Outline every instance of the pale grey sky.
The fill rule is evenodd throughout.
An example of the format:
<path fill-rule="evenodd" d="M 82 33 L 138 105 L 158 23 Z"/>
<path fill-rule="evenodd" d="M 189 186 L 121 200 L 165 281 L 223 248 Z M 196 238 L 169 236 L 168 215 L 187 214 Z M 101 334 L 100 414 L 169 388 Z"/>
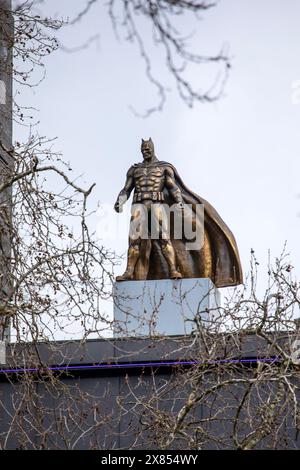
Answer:
<path fill-rule="evenodd" d="M 213 204 L 235 235 L 245 272 L 249 267 L 250 248 L 254 248 L 261 263 L 261 269 L 265 268 L 269 249 L 274 257 L 279 255 L 286 240 L 292 263 L 300 276 L 300 177 L 300 104 L 292 103 L 292 84 L 300 78 L 300 4 L 298 0 L 221 0 L 216 7 L 203 16 L 203 20 L 197 23 L 182 19 L 186 30 L 192 29 L 195 33 L 191 42 L 197 51 L 204 54 L 218 52 L 222 44 L 227 44 L 232 58 L 232 68 L 223 98 L 215 104 L 198 105 L 189 110 L 180 100 L 159 61 L 157 48 L 152 50 L 152 56 L 164 81 L 169 84 L 171 89 L 165 109 L 147 119 L 136 118 L 129 109 L 130 104 L 142 111 L 156 101 L 155 92 L 145 77 L 136 46 L 117 41 L 101 2 L 77 27 L 64 29 L 61 38 L 66 46 L 80 45 L 85 39 L 99 32 L 101 37 L 87 49 L 75 54 L 57 52 L 46 61 L 47 77 L 34 94 L 27 94 L 23 97 L 39 108 L 40 134 L 58 138 L 56 146 L 71 163 L 78 174 L 83 173 L 87 185 L 96 182 L 92 203 L 96 206 L 98 200 L 104 203 L 113 202 L 124 182 L 126 171 L 132 163 L 140 160 L 140 139 L 151 136 L 155 143 L 158 158 L 172 162 L 177 168 L 187 186 Z M 58 12 L 61 16 L 74 15 L 86 0 L 46 0 L 43 7 L 45 12 Z M 209 82 L 210 75 L 205 65 L 191 71 L 191 78 L 201 87 Z M 121 253 L 127 250 L 127 240 L 123 239 L 111 245 Z"/>

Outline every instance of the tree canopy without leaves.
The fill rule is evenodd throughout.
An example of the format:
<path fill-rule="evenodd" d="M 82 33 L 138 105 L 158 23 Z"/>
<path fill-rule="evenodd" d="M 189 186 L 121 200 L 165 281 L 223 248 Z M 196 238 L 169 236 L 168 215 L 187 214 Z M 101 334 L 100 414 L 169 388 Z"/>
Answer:
<path fill-rule="evenodd" d="M 162 80 L 161 70 L 155 70 L 153 56 L 153 44 L 163 57 L 168 77 L 172 86 L 174 84 L 181 99 L 191 108 L 196 102 L 207 103 L 218 100 L 222 95 L 230 66 L 230 60 L 224 46 L 214 55 L 205 54 L 205 43 L 195 50 L 191 46 L 193 32 L 185 29 L 185 21 L 194 19 L 193 25 L 197 30 L 201 25 L 202 15 L 216 6 L 216 2 L 204 1 L 142 0 L 120 1 L 110 0 L 102 6 L 101 14 L 110 19 L 112 26 L 117 38 L 131 43 L 137 50 L 144 64 L 146 77 L 157 91 L 157 100 L 155 104 L 138 115 L 146 117 L 154 112 L 162 110 L 166 101 L 170 85 Z M 83 8 L 76 14 L 72 16 L 74 8 L 70 9 L 70 18 L 66 25 L 71 26 L 81 23 L 83 27 L 82 36 L 85 37 L 84 22 L 88 16 L 94 14 L 93 10 L 100 5 L 99 0 L 88 0 Z M 214 77 L 210 86 L 206 90 L 201 89 L 198 76 L 194 81 L 188 72 L 192 65 L 197 65 L 199 68 L 212 65 Z M 92 36 L 85 39 L 80 47 L 86 47 L 99 36 L 99 31 Z M 45 0 L 36 0 L 35 5 L 42 7 Z M 101 31 L 101 23 L 104 19 L 98 12 Z M 60 44 L 65 51 L 73 50 Z M 146 40 L 147 35 L 151 35 L 151 41 Z M 149 34 L 145 31 L 149 28 Z M 73 49 L 78 50 L 80 46 Z"/>

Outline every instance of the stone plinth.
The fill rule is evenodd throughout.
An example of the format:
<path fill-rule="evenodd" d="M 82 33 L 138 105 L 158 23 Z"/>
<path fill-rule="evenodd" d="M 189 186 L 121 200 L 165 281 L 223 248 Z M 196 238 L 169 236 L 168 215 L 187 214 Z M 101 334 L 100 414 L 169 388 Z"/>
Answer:
<path fill-rule="evenodd" d="M 121 281 L 114 284 L 113 294 L 114 300 L 114 337 L 158 336 L 189 335 L 196 327 L 196 321 L 204 323 L 209 322 L 220 303 L 220 297 L 219 292 L 209 278 L 188 278 L 190 279 L 172 280 L 168 279 L 140 281 Z"/>

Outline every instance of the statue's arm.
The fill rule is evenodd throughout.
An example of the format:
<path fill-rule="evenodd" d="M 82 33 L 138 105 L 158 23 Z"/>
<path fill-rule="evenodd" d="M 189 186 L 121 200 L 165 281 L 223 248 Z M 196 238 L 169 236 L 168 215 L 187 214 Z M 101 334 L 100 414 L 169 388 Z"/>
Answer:
<path fill-rule="evenodd" d="M 117 200 L 113 208 L 117 211 L 115 212 L 120 212 L 122 211 L 122 207 L 130 196 L 131 193 L 134 188 L 134 186 L 133 167 L 131 167 L 127 172 L 125 184 L 123 188 L 120 192 L 117 198 Z"/>
<path fill-rule="evenodd" d="M 181 204 L 179 205 L 183 205 L 183 200 L 181 191 L 177 185 L 175 179 L 174 175 L 174 171 L 169 167 L 166 168 L 165 180 L 165 184 L 169 192 L 169 193 L 175 202 Z"/>

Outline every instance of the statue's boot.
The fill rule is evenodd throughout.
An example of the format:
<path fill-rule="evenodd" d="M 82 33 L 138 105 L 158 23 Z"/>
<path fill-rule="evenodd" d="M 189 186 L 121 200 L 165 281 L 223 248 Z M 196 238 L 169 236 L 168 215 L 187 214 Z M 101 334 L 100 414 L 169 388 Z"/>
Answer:
<path fill-rule="evenodd" d="M 170 271 L 170 278 L 173 279 L 180 279 L 182 278 L 182 274 L 178 271 L 175 269 L 172 271 Z"/>
<path fill-rule="evenodd" d="M 134 278 L 134 277 L 133 273 L 127 270 L 123 273 L 123 275 L 116 276 L 116 281 L 120 281 L 133 280 Z"/>

